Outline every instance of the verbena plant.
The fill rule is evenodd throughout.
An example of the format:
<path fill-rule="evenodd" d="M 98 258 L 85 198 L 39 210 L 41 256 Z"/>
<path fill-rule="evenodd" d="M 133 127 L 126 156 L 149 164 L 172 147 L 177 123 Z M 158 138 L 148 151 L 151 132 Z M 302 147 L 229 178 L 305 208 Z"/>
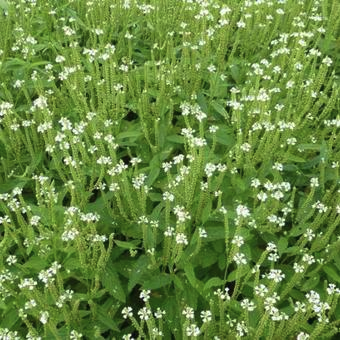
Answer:
<path fill-rule="evenodd" d="M 0 339 L 255 339 L 338 339 L 340 322 L 340 246 L 339 144 L 340 2 L 336 0 L 148 0 L 19 0 L 0 0 Z"/>

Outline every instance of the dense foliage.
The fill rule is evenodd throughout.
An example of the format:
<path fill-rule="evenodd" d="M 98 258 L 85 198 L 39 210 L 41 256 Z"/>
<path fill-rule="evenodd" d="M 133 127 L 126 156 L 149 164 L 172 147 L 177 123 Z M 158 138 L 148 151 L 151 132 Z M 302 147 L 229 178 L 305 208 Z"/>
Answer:
<path fill-rule="evenodd" d="M 119 0 L 0 0 L 0 339 L 240 339 L 339 339 L 340 313 L 340 197 L 339 193 L 340 129 L 340 1 L 334 0 Z"/>

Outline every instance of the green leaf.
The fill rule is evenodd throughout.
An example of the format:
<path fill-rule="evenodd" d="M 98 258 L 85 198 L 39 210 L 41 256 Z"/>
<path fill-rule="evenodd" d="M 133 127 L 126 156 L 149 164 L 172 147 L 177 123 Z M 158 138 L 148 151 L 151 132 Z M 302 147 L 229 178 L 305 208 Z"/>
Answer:
<path fill-rule="evenodd" d="M 277 248 L 280 256 L 284 253 L 288 246 L 288 242 L 287 238 L 283 237 L 281 237 L 278 242 L 277 244 Z"/>
<path fill-rule="evenodd" d="M 333 281 L 333 283 L 340 283 L 340 271 L 338 271 L 336 267 L 332 264 L 325 264 L 327 265 L 323 266 L 323 270 Z"/>
<path fill-rule="evenodd" d="M 206 203 L 202 211 L 202 213 L 201 220 L 203 224 L 208 220 L 211 214 L 212 206 L 212 201 L 210 198 Z"/>
<path fill-rule="evenodd" d="M 311 150 L 320 151 L 321 147 L 321 145 L 317 144 L 313 144 L 309 143 L 311 144 L 298 144 L 297 148 L 299 149 L 306 150 Z"/>
<path fill-rule="evenodd" d="M 216 133 L 216 141 L 220 144 L 227 146 L 233 146 L 235 143 L 235 139 L 234 134 L 232 130 L 221 126 L 219 126 L 219 128 Z"/>
<path fill-rule="evenodd" d="M 161 273 L 144 282 L 143 285 L 144 289 L 156 289 L 169 285 L 172 281 L 172 277 L 168 274 L 165 273 Z"/>
<path fill-rule="evenodd" d="M 167 136 L 166 139 L 167 141 L 180 144 L 184 144 L 185 139 L 184 138 L 183 136 L 175 135 L 170 135 L 172 136 Z"/>
<path fill-rule="evenodd" d="M 302 291 L 301 293 L 301 291 L 294 288 L 289 292 L 289 295 L 295 299 L 296 300 L 300 301 L 304 300 L 304 295 Z"/>
<path fill-rule="evenodd" d="M 197 256 L 197 261 L 203 269 L 211 266 L 215 263 L 216 263 L 220 254 L 216 253 L 214 250 L 209 247 L 205 246 L 207 247 L 203 247 Z M 221 259 L 224 256 L 220 256 Z"/>
<path fill-rule="evenodd" d="M 210 278 L 205 284 L 203 289 L 204 291 L 210 289 L 210 288 L 220 286 L 225 284 L 225 281 L 221 279 L 218 277 L 212 277 L 214 278 Z"/>
<path fill-rule="evenodd" d="M 25 67 L 27 71 L 29 71 L 33 69 L 35 69 L 39 70 L 40 66 L 42 66 L 46 65 L 50 63 L 49 61 L 37 61 L 39 62 L 29 63 Z M 35 45 L 38 51 L 40 48 L 40 50 L 48 46 L 49 45 L 43 44 L 39 44 Z"/>
<path fill-rule="evenodd" d="M 12 308 L 3 313 L 5 314 L 3 317 L 1 323 L 1 328 L 6 328 L 11 329 L 19 319 L 18 312 L 19 311 L 15 308 Z"/>
<path fill-rule="evenodd" d="M 152 202 L 161 202 L 162 200 L 162 195 L 161 193 L 151 192 L 147 194 L 149 195 L 148 196 Z"/>
<path fill-rule="evenodd" d="M 46 260 L 42 257 L 36 256 L 32 256 L 29 260 L 22 265 L 23 268 L 32 269 L 36 271 L 39 271 L 47 267 L 48 264 Z"/>
<path fill-rule="evenodd" d="M 120 301 L 124 303 L 126 302 L 126 297 L 118 275 L 111 265 L 107 265 L 101 277 L 101 281 L 103 285 L 113 297 Z"/>
<path fill-rule="evenodd" d="M 123 132 L 119 134 L 118 133 L 117 139 L 119 139 L 130 138 L 135 140 L 139 137 L 143 135 L 143 133 L 141 131 L 137 130 L 133 131 L 129 131 Z"/>
<path fill-rule="evenodd" d="M 225 108 L 220 104 L 216 101 L 215 100 L 211 102 L 211 105 L 215 111 L 221 115 L 221 116 L 225 118 L 229 118 L 229 115 Z"/>
<path fill-rule="evenodd" d="M 246 265 L 244 265 L 239 268 L 236 269 L 229 274 L 227 278 L 227 282 L 231 282 L 235 281 L 238 276 L 240 278 L 246 275 L 249 272 L 250 268 L 248 264 Z"/>
<path fill-rule="evenodd" d="M 234 63 L 230 68 L 230 72 L 233 79 L 238 85 L 244 82 L 245 74 L 245 68 L 244 61 L 240 60 L 241 59 L 237 60 L 234 59 Z"/>
<path fill-rule="evenodd" d="M 307 227 L 307 225 L 303 225 L 297 224 L 299 225 L 295 225 L 291 230 L 290 229 L 289 236 L 294 237 L 298 236 L 302 234 L 306 231 Z"/>
<path fill-rule="evenodd" d="M 156 168 L 152 168 L 149 174 L 146 182 L 147 186 L 151 186 L 154 183 L 158 176 L 160 172 L 160 167 L 154 167 Z"/>
<path fill-rule="evenodd" d="M 130 277 L 128 284 L 128 291 L 131 292 L 134 287 L 140 282 L 145 273 L 149 272 L 148 266 L 150 265 L 150 259 L 145 255 L 141 255 L 136 262 L 131 272 Z"/>
<path fill-rule="evenodd" d="M 206 96 L 201 92 L 200 91 L 197 95 L 197 102 L 202 110 L 205 112 L 209 111 L 208 110 L 208 104 L 206 98 Z"/>
<path fill-rule="evenodd" d="M 287 153 L 284 155 L 284 159 L 285 157 L 286 161 L 290 161 L 294 162 L 301 163 L 305 162 L 306 160 L 301 157 L 296 156 L 289 153 Z"/>
<path fill-rule="evenodd" d="M 117 331 L 119 331 L 119 329 L 117 325 L 113 320 L 108 314 L 106 310 L 99 305 L 97 303 L 96 307 L 97 319 L 103 326 L 107 327 L 107 329 Z"/>
<path fill-rule="evenodd" d="M 230 68 L 231 75 L 234 80 L 237 84 L 240 82 L 240 70 L 238 66 L 236 65 L 232 65 Z"/>
<path fill-rule="evenodd" d="M 138 244 L 140 244 L 140 241 L 138 240 L 134 240 L 130 242 L 122 241 L 118 240 L 114 240 L 115 243 L 118 247 L 126 249 L 136 249 L 138 248 Z"/>
<path fill-rule="evenodd" d="M 52 217 L 55 217 L 54 218 L 59 225 L 63 225 L 62 224 L 64 220 L 64 214 L 65 208 L 57 205 L 53 207 L 53 210 L 50 209 L 46 207 L 41 206 L 31 205 L 30 207 L 32 212 L 37 215 L 41 217 L 41 222 L 47 225 L 51 225 L 52 223 Z"/>
<path fill-rule="evenodd" d="M 63 265 L 66 270 L 73 271 L 73 275 L 74 274 L 74 270 L 80 269 L 81 267 L 80 261 L 79 258 L 71 257 L 69 257 L 63 264 Z"/>
<path fill-rule="evenodd" d="M 169 296 L 165 301 L 164 305 L 164 309 L 166 313 L 166 318 L 165 318 L 168 325 L 168 328 L 171 329 L 174 335 L 174 339 L 180 339 L 182 334 L 181 333 L 181 324 L 178 311 L 179 310 L 179 306 L 177 300 L 177 296 Z"/>
<path fill-rule="evenodd" d="M 195 288 L 201 295 L 203 288 L 203 283 L 199 281 L 196 277 L 194 269 L 191 263 L 187 262 L 184 266 L 184 269 L 185 275 L 192 287 Z"/>
<path fill-rule="evenodd" d="M 173 275 L 172 279 L 174 283 L 175 287 L 182 291 L 184 290 L 184 286 L 181 280 L 181 278 L 176 275 Z"/>
<path fill-rule="evenodd" d="M 306 169 L 310 169 L 317 165 L 321 163 L 323 158 L 321 155 L 319 155 L 306 162 L 304 163 L 306 164 L 301 165 L 301 169 L 306 170 Z"/>
<path fill-rule="evenodd" d="M 0 8 L 4 10 L 8 10 L 8 6 L 9 6 L 7 1 L 3 0 L 0 0 Z"/>
<path fill-rule="evenodd" d="M 234 177 L 233 175 L 232 180 L 232 184 L 236 191 L 240 193 L 247 191 L 246 190 L 250 188 L 247 186 L 245 181 L 244 178 L 238 177 Z"/>
<path fill-rule="evenodd" d="M 21 68 L 23 68 L 22 69 L 26 67 L 27 63 L 26 61 L 16 58 L 8 58 L 10 59 L 3 63 L 3 69 L 5 72 L 15 70 Z"/>
<path fill-rule="evenodd" d="M 297 246 L 291 246 L 293 247 L 288 247 L 285 252 L 286 253 L 291 253 L 296 254 L 298 253 L 300 248 Z"/>
<path fill-rule="evenodd" d="M 209 226 L 205 227 L 208 236 L 207 236 L 206 240 L 208 241 L 212 241 L 221 239 L 225 239 L 225 230 L 223 225 L 220 225 L 216 224 L 216 226 Z"/>
<path fill-rule="evenodd" d="M 318 274 L 314 275 L 303 283 L 301 290 L 304 291 L 308 291 L 315 288 L 319 283 L 320 281 L 320 276 L 321 275 Z"/>
<path fill-rule="evenodd" d="M 30 178 L 23 177 L 19 177 L 14 179 L 4 182 L 6 183 L 1 183 L 0 192 L 1 193 L 7 193 L 14 189 L 16 187 L 18 187 L 23 188 L 27 182 L 31 180 Z"/>

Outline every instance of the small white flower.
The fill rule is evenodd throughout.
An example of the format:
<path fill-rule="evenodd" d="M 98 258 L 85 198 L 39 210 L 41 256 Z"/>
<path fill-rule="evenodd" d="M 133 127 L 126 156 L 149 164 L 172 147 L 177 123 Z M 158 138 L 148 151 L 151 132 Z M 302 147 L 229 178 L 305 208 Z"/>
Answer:
<path fill-rule="evenodd" d="M 191 219 L 191 217 L 188 212 L 185 211 L 183 206 L 178 206 L 178 205 L 174 207 L 174 212 L 176 215 L 179 223 L 180 222 L 184 222 Z"/>
<path fill-rule="evenodd" d="M 250 216 L 250 214 L 249 210 L 246 206 L 242 205 L 238 205 L 236 209 L 236 212 L 239 217 L 246 217 Z"/>
<path fill-rule="evenodd" d="M 261 191 L 257 194 L 257 196 L 258 200 L 262 202 L 265 202 L 267 200 L 268 196 L 265 192 Z"/>
<path fill-rule="evenodd" d="M 245 152 L 249 152 L 251 148 L 251 145 L 249 143 L 245 143 L 240 146 L 241 150 Z"/>
<path fill-rule="evenodd" d="M 175 229 L 172 227 L 167 227 L 166 231 L 164 232 L 164 236 L 170 237 L 173 236 Z"/>
<path fill-rule="evenodd" d="M 319 201 L 318 201 L 312 205 L 313 210 L 314 209 L 318 209 L 319 213 L 323 213 L 327 212 L 328 208 L 328 207 L 324 205 L 324 204 Z"/>
<path fill-rule="evenodd" d="M 7 264 L 10 266 L 16 263 L 17 262 L 17 258 L 16 255 L 9 255 L 6 259 Z"/>
<path fill-rule="evenodd" d="M 132 309 L 129 305 L 128 307 L 124 307 L 122 310 L 122 312 L 121 312 L 124 319 L 128 319 L 126 318 L 131 317 L 133 316 Z"/>
<path fill-rule="evenodd" d="M 211 177 L 216 169 L 216 165 L 212 163 L 207 163 L 205 166 L 205 170 L 204 168 L 205 173 L 208 178 Z"/>
<path fill-rule="evenodd" d="M 268 256 L 268 260 L 273 262 L 277 262 L 279 258 L 279 257 L 278 253 L 274 252 L 275 253 L 270 253 Z"/>
<path fill-rule="evenodd" d="M 227 213 L 227 209 L 223 206 L 219 209 L 219 213 L 220 212 L 224 215 L 228 214 Z"/>
<path fill-rule="evenodd" d="M 297 273 L 303 273 L 305 268 L 304 267 L 304 266 L 299 264 L 295 262 L 293 266 L 293 268 L 296 274 Z"/>
<path fill-rule="evenodd" d="M 94 33 L 99 36 L 100 35 L 104 34 L 104 31 L 102 29 L 98 28 L 97 28 L 93 30 Z"/>
<path fill-rule="evenodd" d="M 207 310 L 206 311 L 202 311 L 200 315 L 202 319 L 202 322 L 205 323 L 210 322 L 212 319 L 212 315 L 211 311 Z"/>
<path fill-rule="evenodd" d="M 163 317 L 166 313 L 164 310 L 162 310 L 158 307 L 155 313 L 154 314 L 155 318 L 158 319 L 162 319 Z"/>
<path fill-rule="evenodd" d="M 63 26 L 62 28 L 64 32 L 65 35 L 67 36 L 71 36 L 75 34 L 76 33 L 73 29 L 68 26 Z"/>
<path fill-rule="evenodd" d="M 261 297 L 263 297 L 267 294 L 269 290 L 268 289 L 264 284 L 260 284 L 260 285 L 255 287 L 254 289 L 255 295 L 257 295 Z"/>
<path fill-rule="evenodd" d="M 131 336 L 133 335 L 130 333 L 128 334 L 123 335 L 122 340 L 135 340 L 135 338 Z"/>
<path fill-rule="evenodd" d="M 340 294 L 340 289 L 335 286 L 337 285 L 330 283 L 332 284 L 329 284 L 326 290 L 327 290 L 327 294 L 330 295 L 336 294 Z"/>
<path fill-rule="evenodd" d="M 223 192 L 220 190 L 218 190 L 214 192 L 214 196 L 216 197 L 220 197 L 221 196 Z"/>
<path fill-rule="evenodd" d="M 333 62 L 331 58 L 327 56 L 328 57 L 325 57 L 322 61 L 322 63 L 329 67 L 331 66 Z"/>
<path fill-rule="evenodd" d="M 248 332 L 248 328 L 246 326 L 245 322 L 243 321 L 240 322 L 236 324 L 236 329 L 238 336 L 242 337 L 246 335 Z"/>
<path fill-rule="evenodd" d="M 132 179 L 133 186 L 135 189 L 139 189 L 143 186 L 145 181 L 147 177 L 145 174 L 142 173 L 137 176 L 133 178 Z"/>
<path fill-rule="evenodd" d="M 311 187 L 319 187 L 319 182 L 318 178 L 315 177 L 311 178 L 310 184 L 311 182 Z"/>
<path fill-rule="evenodd" d="M 260 186 L 261 184 L 260 180 L 256 178 L 253 178 L 251 181 L 251 187 L 252 187 L 256 188 Z"/>
<path fill-rule="evenodd" d="M 285 274 L 279 269 L 271 269 L 269 273 L 266 276 L 267 278 L 272 280 L 277 283 L 281 282 L 285 276 Z"/>
<path fill-rule="evenodd" d="M 196 336 L 200 335 L 200 331 L 199 327 L 196 326 L 196 324 L 192 324 L 186 328 L 186 335 L 192 337 L 198 337 Z"/>
<path fill-rule="evenodd" d="M 270 242 L 267 244 L 266 251 L 271 252 L 276 252 L 277 250 L 277 246 L 274 244 L 276 243 Z"/>
<path fill-rule="evenodd" d="M 208 71 L 212 73 L 216 71 L 216 67 L 212 64 L 208 66 L 207 69 Z"/>
<path fill-rule="evenodd" d="M 199 237 L 202 238 L 207 238 L 208 235 L 207 234 L 206 230 L 203 228 L 199 228 Z"/>
<path fill-rule="evenodd" d="M 238 28 L 245 28 L 246 27 L 246 23 L 244 21 L 240 20 L 241 21 L 238 21 L 236 25 L 237 25 Z"/>
<path fill-rule="evenodd" d="M 246 310 L 249 311 L 254 311 L 256 307 L 254 303 L 255 302 L 253 302 L 246 298 L 247 299 L 242 300 L 241 303 L 241 307 Z"/>
<path fill-rule="evenodd" d="M 237 235 L 233 238 L 232 243 L 232 244 L 236 244 L 238 246 L 236 247 L 241 247 L 244 243 L 244 238 L 242 236 L 238 235 Z"/>
<path fill-rule="evenodd" d="M 142 292 L 140 294 L 140 298 L 145 302 L 146 302 L 150 299 L 150 295 L 151 291 L 149 290 L 142 290 Z"/>
<path fill-rule="evenodd" d="M 168 192 L 164 192 L 162 198 L 163 196 L 163 200 L 173 202 L 175 197 L 174 196 L 172 193 Z"/>
<path fill-rule="evenodd" d="M 301 332 L 297 335 L 297 336 L 296 340 L 306 340 L 310 338 L 310 337 L 307 333 Z"/>
<path fill-rule="evenodd" d="M 294 311 L 296 312 L 300 312 L 305 313 L 306 311 L 306 304 L 302 302 L 298 301 L 296 301 L 294 307 Z"/>
<path fill-rule="evenodd" d="M 177 234 L 176 235 L 176 242 L 177 244 L 181 244 L 188 245 L 188 241 L 186 235 L 183 233 L 179 233 Z"/>
<path fill-rule="evenodd" d="M 22 86 L 25 82 L 25 80 L 16 80 L 14 84 L 13 85 L 14 88 L 21 88 Z"/>
<path fill-rule="evenodd" d="M 182 161 L 183 163 L 183 161 L 185 157 L 183 154 L 180 154 L 174 157 L 173 158 L 173 164 L 180 164 Z"/>
<path fill-rule="evenodd" d="M 182 311 L 182 315 L 184 315 L 186 319 L 194 319 L 194 311 L 192 307 L 187 307 Z"/>
<path fill-rule="evenodd" d="M 37 306 L 37 304 L 35 300 L 33 299 L 29 300 L 29 301 L 25 303 L 25 305 L 24 309 L 26 310 L 31 309 Z"/>
<path fill-rule="evenodd" d="M 219 128 L 218 126 L 213 125 L 209 127 L 209 132 L 213 134 L 216 133 Z"/>
<path fill-rule="evenodd" d="M 309 240 L 307 241 L 312 241 L 315 236 L 315 234 L 312 229 L 308 228 L 304 234 L 303 236 L 307 238 Z"/>
<path fill-rule="evenodd" d="M 109 191 L 114 192 L 118 191 L 120 188 L 118 183 L 114 182 L 112 182 L 109 187 Z"/>
<path fill-rule="evenodd" d="M 224 292 L 219 288 L 220 289 L 216 289 L 218 290 L 214 292 L 214 295 L 217 295 L 221 300 L 225 300 L 229 301 L 230 299 L 230 295 L 228 294 L 229 290 L 230 289 L 226 287 L 224 291 Z"/>
<path fill-rule="evenodd" d="M 78 340 L 82 338 L 83 337 L 82 333 L 77 332 L 76 330 L 72 330 L 70 333 L 70 340 Z"/>
<path fill-rule="evenodd" d="M 272 167 L 272 169 L 279 171 L 283 171 L 283 165 L 280 163 L 276 162 Z"/>
<path fill-rule="evenodd" d="M 190 146 L 193 147 L 202 147 L 207 145 L 207 143 L 205 139 L 203 138 L 195 137 L 189 140 L 189 142 Z"/>
<path fill-rule="evenodd" d="M 302 261 L 310 265 L 313 265 L 311 264 L 315 263 L 315 259 L 313 255 L 305 254 L 304 254 L 302 258 Z"/>
<path fill-rule="evenodd" d="M 39 319 L 42 324 L 46 324 L 48 321 L 49 317 L 49 313 L 46 311 L 42 312 L 40 314 L 40 319 Z"/>
<path fill-rule="evenodd" d="M 293 87 L 295 83 L 293 80 L 289 80 L 286 84 L 286 89 L 288 89 L 293 88 Z"/>
<path fill-rule="evenodd" d="M 138 311 L 138 314 L 141 320 L 145 320 L 146 321 L 150 318 L 151 314 L 151 310 L 145 307 L 144 307 Z"/>
<path fill-rule="evenodd" d="M 162 167 L 164 171 L 164 172 L 168 172 L 171 168 L 172 166 L 172 162 L 164 162 L 162 163 Z"/>
<path fill-rule="evenodd" d="M 55 60 L 57 63 L 61 63 L 65 61 L 66 60 L 64 56 L 58 55 Z"/>
<path fill-rule="evenodd" d="M 233 258 L 233 259 L 236 263 L 238 265 L 243 265 L 247 264 L 247 261 L 245 255 L 242 253 L 236 253 L 234 257 Z"/>
<path fill-rule="evenodd" d="M 299 71 L 301 71 L 303 69 L 303 65 L 300 63 L 298 62 L 294 64 L 295 69 Z"/>
<path fill-rule="evenodd" d="M 287 140 L 287 144 L 290 145 L 295 145 L 297 143 L 297 139 L 293 137 L 292 138 L 288 138 Z"/>

